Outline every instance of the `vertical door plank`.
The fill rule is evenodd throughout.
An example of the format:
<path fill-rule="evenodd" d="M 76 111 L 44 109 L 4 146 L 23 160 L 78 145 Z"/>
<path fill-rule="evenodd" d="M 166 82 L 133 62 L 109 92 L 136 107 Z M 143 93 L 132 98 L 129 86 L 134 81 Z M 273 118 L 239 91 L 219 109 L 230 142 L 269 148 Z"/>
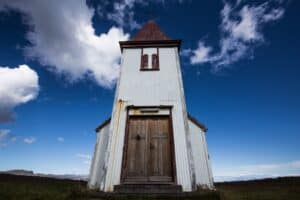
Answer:
<path fill-rule="evenodd" d="M 146 151 L 147 150 L 146 145 L 146 131 L 147 127 L 146 124 L 146 120 L 142 119 L 130 119 L 129 126 L 128 143 L 127 154 L 127 161 L 125 180 L 131 179 L 132 181 L 139 180 L 145 180 L 147 175 L 146 172 L 146 162 L 147 158 Z"/>
<path fill-rule="evenodd" d="M 172 171 L 171 152 L 170 135 L 169 124 L 169 120 L 170 119 L 161 117 L 162 118 L 155 118 L 151 120 L 150 131 L 150 150 L 151 148 L 150 155 L 150 171 L 149 176 L 150 181 L 160 181 L 165 182 L 172 181 Z"/>
<path fill-rule="evenodd" d="M 127 134 L 128 138 L 128 142 L 125 165 L 125 174 L 124 178 L 125 182 L 169 182 L 173 181 L 172 168 L 171 143 L 169 121 L 168 117 L 135 117 L 129 119 L 128 129 L 129 133 Z"/>
<path fill-rule="evenodd" d="M 162 172 L 163 176 L 173 177 L 172 176 L 172 169 L 171 150 L 171 146 L 170 133 L 169 126 L 169 122 L 166 118 L 166 120 L 161 121 L 161 132 L 164 137 L 161 142 L 162 142 L 162 149 L 161 153 L 162 161 Z"/>

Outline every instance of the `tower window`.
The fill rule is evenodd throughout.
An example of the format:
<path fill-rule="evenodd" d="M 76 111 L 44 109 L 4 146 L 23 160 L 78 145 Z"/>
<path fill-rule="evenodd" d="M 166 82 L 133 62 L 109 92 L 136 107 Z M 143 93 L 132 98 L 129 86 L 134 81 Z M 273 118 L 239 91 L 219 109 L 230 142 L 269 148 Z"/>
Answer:
<path fill-rule="evenodd" d="M 148 67 L 148 56 L 149 55 L 145 54 L 141 56 L 143 57 L 140 59 L 142 59 L 141 63 L 142 61 L 141 65 L 141 69 L 147 69 Z"/>
<path fill-rule="evenodd" d="M 143 71 L 150 71 L 159 70 L 159 51 L 157 47 L 155 52 L 147 50 L 146 52 L 142 47 L 141 52 L 141 65 L 140 70 Z M 153 49 L 154 51 L 154 48 Z"/>
<path fill-rule="evenodd" d="M 157 69 L 158 71 L 159 67 L 158 54 L 152 54 L 152 67 L 153 69 Z"/>

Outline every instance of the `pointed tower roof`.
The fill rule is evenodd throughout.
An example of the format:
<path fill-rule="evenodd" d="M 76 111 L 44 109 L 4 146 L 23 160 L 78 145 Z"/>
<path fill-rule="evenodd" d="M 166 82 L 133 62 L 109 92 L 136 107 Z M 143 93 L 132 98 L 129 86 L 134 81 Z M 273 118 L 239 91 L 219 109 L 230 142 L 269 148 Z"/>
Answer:
<path fill-rule="evenodd" d="M 122 41 L 118 42 L 120 43 L 121 50 L 123 50 L 123 48 L 136 48 L 157 47 L 176 47 L 179 49 L 181 44 L 181 40 L 174 40 L 169 38 L 153 20 L 151 20 L 144 24 L 144 26 L 128 41 Z"/>
<path fill-rule="evenodd" d="M 151 20 L 144 24 L 144 25 L 135 35 L 131 40 L 136 41 L 146 41 L 163 40 L 170 40 L 167 36 L 156 23 L 152 20 Z"/>

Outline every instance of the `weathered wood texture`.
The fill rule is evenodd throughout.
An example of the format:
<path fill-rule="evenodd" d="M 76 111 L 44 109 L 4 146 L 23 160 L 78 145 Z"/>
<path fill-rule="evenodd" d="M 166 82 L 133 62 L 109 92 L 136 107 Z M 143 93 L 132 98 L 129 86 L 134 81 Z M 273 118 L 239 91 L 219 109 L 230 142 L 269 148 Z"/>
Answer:
<path fill-rule="evenodd" d="M 123 162 L 125 162 L 124 167 L 124 182 L 138 182 L 142 183 L 149 182 L 169 182 L 173 181 L 172 172 L 172 164 L 171 145 L 169 125 L 169 117 L 130 117 L 128 124 L 127 144 L 127 148 L 126 156 Z"/>

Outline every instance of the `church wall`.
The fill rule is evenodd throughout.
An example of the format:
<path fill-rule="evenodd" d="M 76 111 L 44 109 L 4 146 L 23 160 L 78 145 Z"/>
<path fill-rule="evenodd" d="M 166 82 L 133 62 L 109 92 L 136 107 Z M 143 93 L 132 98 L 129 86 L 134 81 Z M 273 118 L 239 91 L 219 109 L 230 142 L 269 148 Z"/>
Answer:
<path fill-rule="evenodd" d="M 101 130 L 96 133 L 97 135 L 96 143 L 94 151 L 93 158 L 90 169 L 89 180 L 88 184 L 89 188 L 93 189 L 103 187 L 105 174 L 104 168 L 105 164 L 105 153 L 107 150 L 108 139 L 109 133 L 109 122 L 108 124 L 101 129 Z"/>
<path fill-rule="evenodd" d="M 179 83 L 176 69 L 175 52 L 175 48 L 159 48 L 159 53 L 160 71 L 140 71 L 140 63 L 141 49 L 124 49 L 123 54 L 124 59 L 122 69 L 122 78 L 120 81 L 120 90 L 119 97 L 129 102 L 134 104 L 145 105 L 158 105 L 162 104 L 165 105 L 172 104 L 176 102 L 180 101 L 180 96 Z M 142 51 L 147 52 L 147 48 Z"/>
<path fill-rule="evenodd" d="M 180 68 L 178 61 L 178 55 L 177 48 L 159 48 L 159 71 L 140 71 L 140 65 L 141 49 L 123 49 L 121 73 L 121 77 L 119 80 L 116 96 L 116 101 L 113 109 L 111 134 L 109 154 L 109 158 L 107 162 L 107 173 L 105 187 L 105 191 L 113 191 L 113 185 L 120 184 L 121 169 L 123 150 L 125 132 L 126 116 L 126 108 L 128 105 L 141 106 L 150 106 L 169 105 L 173 106 L 172 113 L 175 151 L 175 156 L 177 176 L 177 184 L 182 185 L 184 191 L 192 191 L 190 167 L 190 159 L 188 158 L 186 132 L 186 127 L 184 123 L 186 117 L 183 90 L 182 86 L 180 82 L 181 75 Z"/>
<path fill-rule="evenodd" d="M 213 188 L 213 181 L 209 157 L 208 155 L 206 141 L 205 136 L 205 132 L 191 121 L 189 119 L 189 129 L 191 138 L 192 150 L 193 159 L 195 164 L 195 172 L 196 182 L 197 186 L 200 186 L 206 188 Z"/>

